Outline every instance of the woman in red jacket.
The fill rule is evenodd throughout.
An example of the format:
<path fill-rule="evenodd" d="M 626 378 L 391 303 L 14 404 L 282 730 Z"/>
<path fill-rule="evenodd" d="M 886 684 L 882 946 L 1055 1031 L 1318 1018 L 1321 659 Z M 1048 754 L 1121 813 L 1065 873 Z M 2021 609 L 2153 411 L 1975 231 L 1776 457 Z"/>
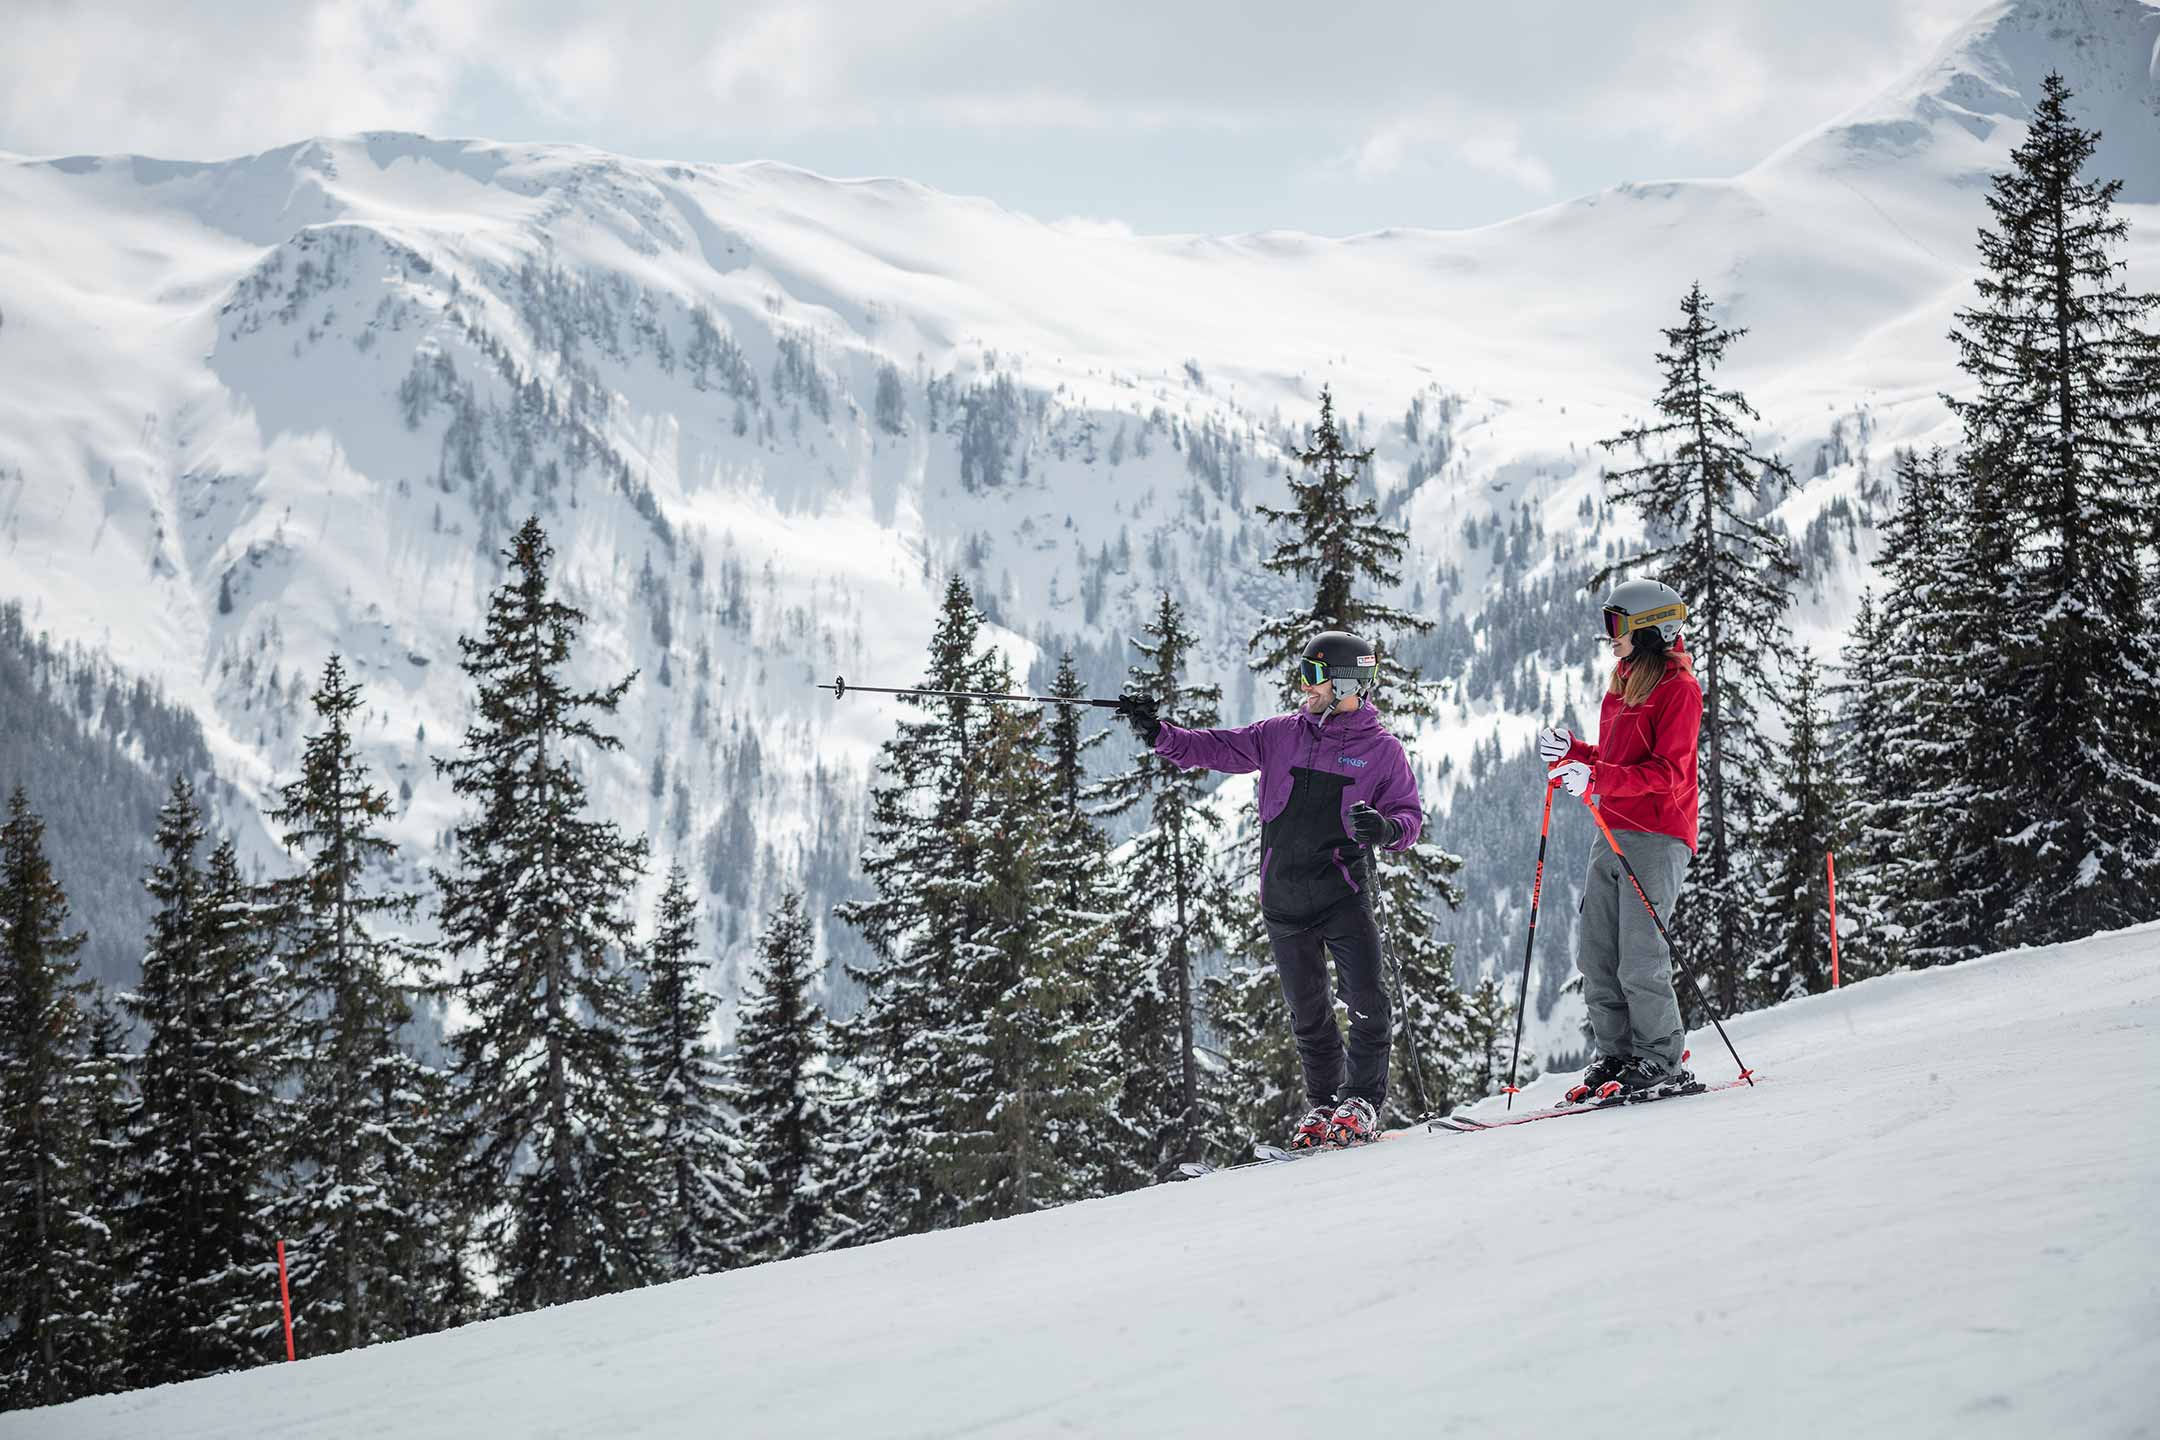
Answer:
<path fill-rule="evenodd" d="M 1678 592 L 1661 582 L 1640 579 L 1620 583 L 1609 593 L 1602 613 L 1616 663 L 1601 709 L 1598 744 L 1588 744 L 1558 726 L 1540 731 L 1539 746 L 1554 781 L 1598 806 L 1660 917 L 1670 917 L 1698 839 L 1697 750 L 1703 699 L 1680 633 L 1688 608 Z M 1682 1064 L 1685 1033 L 1672 981 L 1670 952 L 1610 847 L 1599 845 L 1593 850 L 1578 931 L 1578 965 L 1598 1053 L 1568 1096 L 1569 1101 L 1671 1093 L 1696 1084 Z"/>

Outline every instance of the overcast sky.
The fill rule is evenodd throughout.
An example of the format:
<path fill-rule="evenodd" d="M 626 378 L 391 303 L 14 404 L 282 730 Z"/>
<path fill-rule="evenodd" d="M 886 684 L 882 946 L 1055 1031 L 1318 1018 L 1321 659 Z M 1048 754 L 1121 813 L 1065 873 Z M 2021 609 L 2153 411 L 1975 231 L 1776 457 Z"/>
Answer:
<path fill-rule="evenodd" d="M 137 152 L 172 158 L 222 159 L 317 135 L 386 128 L 510 140 L 568 140 L 644 157 L 727 162 L 771 157 L 837 176 L 898 175 L 1054 220 L 1099 220 L 1147 233 L 1288 228 L 1339 236 L 1392 225 L 1475 226 L 1624 180 L 1732 174 L 1922 64 L 1983 0 L 1414 0 L 1220 0 L 659 0 L 605 4 L 552 0 L 97 0 L 8 0 L 0 29 L 0 150 L 34 154 Z"/>

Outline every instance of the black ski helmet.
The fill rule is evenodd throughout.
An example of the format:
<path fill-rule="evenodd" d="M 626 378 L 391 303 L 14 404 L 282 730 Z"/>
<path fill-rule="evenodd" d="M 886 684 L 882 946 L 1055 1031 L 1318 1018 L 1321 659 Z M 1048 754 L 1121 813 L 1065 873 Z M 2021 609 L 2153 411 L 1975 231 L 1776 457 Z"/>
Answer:
<path fill-rule="evenodd" d="M 1687 604 L 1676 589 L 1655 579 L 1639 578 L 1624 581 L 1614 586 L 1606 597 L 1602 612 L 1607 638 L 1616 640 L 1632 633 L 1645 648 L 1663 649 L 1676 640 L 1689 613 Z"/>
<path fill-rule="evenodd" d="M 1309 685 L 1331 683 L 1337 700 L 1371 691 L 1377 678 L 1377 656 L 1372 644 L 1357 636 L 1343 631 L 1323 631 L 1311 637 L 1302 648 L 1298 672 L 1301 683 Z"/>

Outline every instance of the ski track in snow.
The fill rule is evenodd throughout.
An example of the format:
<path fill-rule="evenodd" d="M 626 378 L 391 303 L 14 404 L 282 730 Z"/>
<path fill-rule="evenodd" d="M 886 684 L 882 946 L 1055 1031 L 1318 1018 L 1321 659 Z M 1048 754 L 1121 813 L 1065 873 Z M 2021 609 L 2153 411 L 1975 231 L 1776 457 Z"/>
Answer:
<path fill-rule="evenodd" d="M 0 1437 L 610 1436 L 1309 1435 L 1343 1427 L 1382 1435 L 1939 1436 L 2152 1436 L 2160 1424 L 2160 1258 L 2151 1223 L 2160 1191 L 2160 922 L 2059 947 L 2020 951 L 1941 971 L 1875 980 L 1737 1019 L 1729 1028 L 1761 1087 L 1484 1134 L 1423 1134 L 1311 1165 L 1259 1167 L 1009 1220 L 661 1287 L 350 1354 L 0 1418 Z M 1732 1067 L 1713 1031 L 1690 1037 L 1700 1073 L 1723 1079 Z M 1527 1089 L 1521 1103 L 1550 1104 L 1567 1080 L 1554 1075 Z"/>

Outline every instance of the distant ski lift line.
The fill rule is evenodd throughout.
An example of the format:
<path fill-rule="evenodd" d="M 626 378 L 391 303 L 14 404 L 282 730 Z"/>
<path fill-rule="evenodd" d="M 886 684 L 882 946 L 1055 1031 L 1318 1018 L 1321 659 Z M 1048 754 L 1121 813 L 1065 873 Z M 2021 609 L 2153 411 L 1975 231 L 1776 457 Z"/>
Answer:
<path fill-rule="evenodd" d="M 938 698 L 967 698 L 1022 703 L 1079 705 L 1115 709 L 1121 700 L 1084 697 L 1066 697 L 912 687 L 901 688 L 850 684 L 837 674 L 834 682 L 815 686 L 833 692 L 836 700 L 852 691 Z"/>

